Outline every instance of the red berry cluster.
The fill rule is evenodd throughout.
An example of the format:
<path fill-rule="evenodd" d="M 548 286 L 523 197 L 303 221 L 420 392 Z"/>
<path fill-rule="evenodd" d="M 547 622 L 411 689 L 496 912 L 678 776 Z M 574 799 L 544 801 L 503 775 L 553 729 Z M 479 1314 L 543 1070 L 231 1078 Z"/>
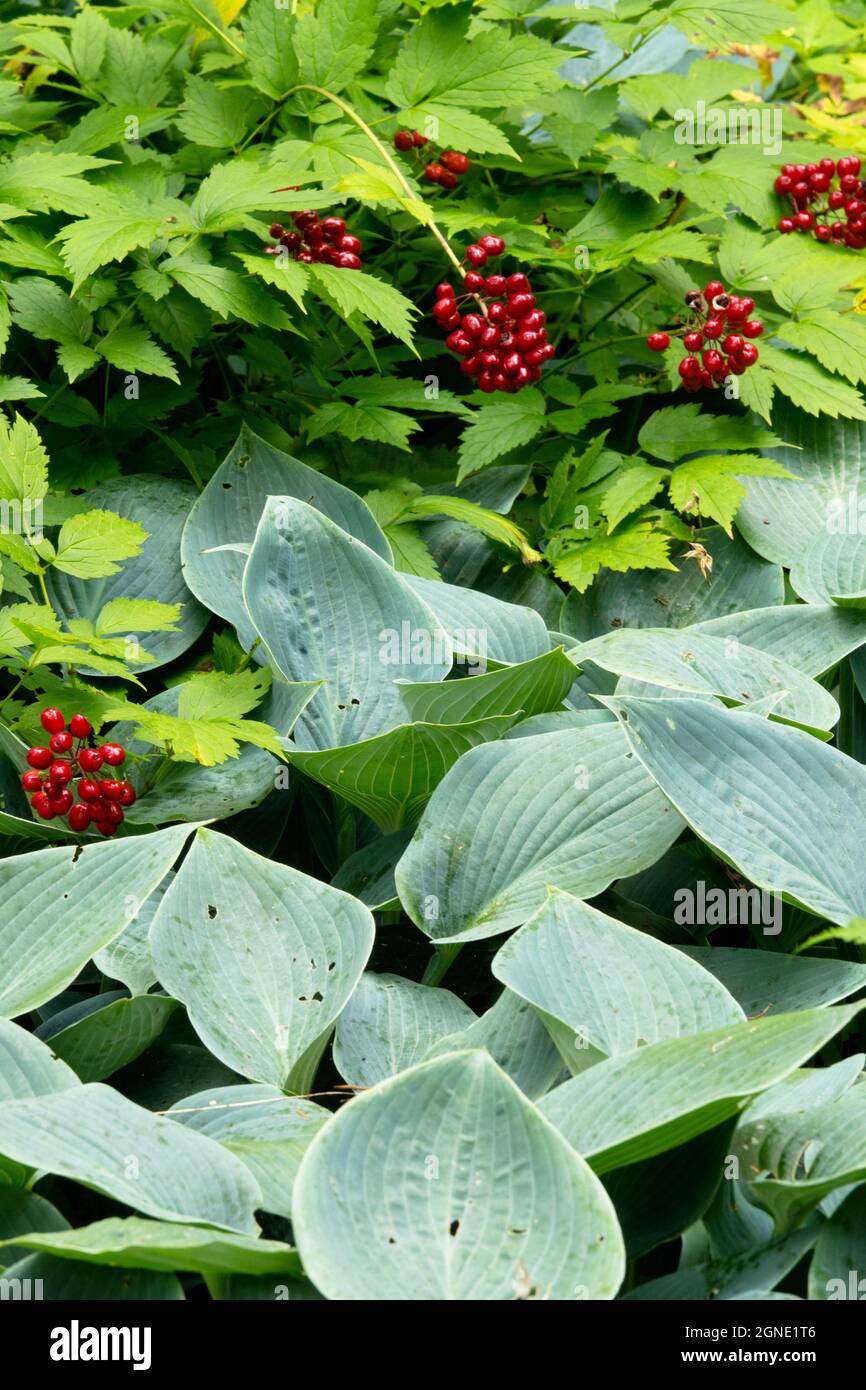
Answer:
<path fill-rule="evenodd" d="M 685 391 L 693 393 L 704 387 L 712 388 L 724 382 L 730 374 L 741 375 L 758 360 L 758 349 L 750 340 L 763 334 L 764 323 L 750 317 L 754 307 L 754 299 L 727 294 L 721 282 L 711 280 L 702 292 L 695 290 L 689 291 L 685 297 L 689 320 L 681 330 L 682 343 L 688 354 L 679 361 L 678 370 Z M 648 334 L 647 345 L 652 351 L 662 352 L 668 348 L 671 338 L 667 332 L 658 331 Z"/>
<path fill-rule="evenodd" d="M 424 170 L 426 180 L 449 190 L 457 186 L 459 176 L 466 173 L 470 166 L 470 161 L 464 153 L 452 150 L 444 150 L 436 159 L 426 164 Z M 417 131 L 398 130 L 394 137 L 394 146 L 400 152 L 405 153 L 423 148 L 429 141 Z"/>
<path fill-rule="evenodd" d="M 362 242 L 357 236 L 347 233 L 344 219 L 334 216 L 327 216 L 321 219 L 315 211 L 307 210 L 293 214 L 292 220 L 297 230 L 287 232 L 280 222 L 273 224 L 269 230 L 277 244 L 264 247 L 265 254 L 278 255 L 288 252 L 295 260 L 304 263 L 321 262 L 340 268 L 359 270 L 362 266 L 361 256 Z"/>
<path fill-rule="evenodd" d="M 471 311 L 460 314 L 454 290 L 449 283 L 437 285 L 433 314 L 441 328 L 448 331 L 447 346 L 464 358 L 459 367 L 465 375 L 477 378 L 478 388 L 487 393 L 502 391 L 513 394 L 540 377 L 542 364 L 554 355 L 556 349 L 547 341 L 546 314 L 537 308 L 528 278 L 522 273 L 483 276 L 479 269 L 490 259 L 502 255 L 506 248 L 502 237 L 487 235 L 466 249 L 466 258 L 472 267 L 464 276 L 464 285 L 477 301 L 480 312 Z"/>
<path fill-rule="evenodd" d="M 817 163 L 784 165 L 774 184 L 775 193 L 790 199 L 793 211 L 779 220 L 777 229 L 784 234 L 799 231 L 810 232 L 821 242 L 843 244 L 855 249 L 866 249 L 866 190 L 859 177 L 862 161 L 856 156 L 844 156 L 836 161 L 826 158 Z M 846 221 L 839 220 L 843 211 Z"/>
<path fill-rule="evenodd" d="M 75 714 L 67 725 L 61 710 L 52 707 L 41 711 L 42 728 L 51 735 L 48 747 L 34 746 L 28 750 L 26 757 L 30 769 L 22 775 L 22 786 L 31 796 L 31 805 L 39 817 L 47 821 L 66 815 L 70 829 L 81 834 L 92 825 L 104 836 L 112 836 L 125 818 L 123 808 L 133 805 L 137 795 L 129 782 L 110 777 L 97 780 L 96 775 L 103 767 L 114 768 L 125 762 L 126 752 L 119 744 L 109 743 L 94 748 L 92 726 L 82 714 Z M 78 793 L 79 801 L 75 802 L 74 791 Z M 73 790 L 72 783 L 76 777 L 78 781 Z"/>

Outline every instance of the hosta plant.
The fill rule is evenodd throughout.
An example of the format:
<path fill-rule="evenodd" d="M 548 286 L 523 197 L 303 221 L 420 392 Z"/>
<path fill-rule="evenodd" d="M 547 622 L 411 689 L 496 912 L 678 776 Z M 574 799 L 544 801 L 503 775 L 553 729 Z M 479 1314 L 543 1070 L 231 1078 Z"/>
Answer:
<path fill-rule="evenodd" d="M 838 1299 L 866 1260 L 866 1083 L 863 1079 L 866 795 L 866 297 L 862 7 L 819 0 L 407 3 L 397 0 L 169 0 L 163 4 L 8 5 L 0 32 L 0 1264 L 3 1280 L 41 1280 L 45 1298 L 431 1300 Z"/>

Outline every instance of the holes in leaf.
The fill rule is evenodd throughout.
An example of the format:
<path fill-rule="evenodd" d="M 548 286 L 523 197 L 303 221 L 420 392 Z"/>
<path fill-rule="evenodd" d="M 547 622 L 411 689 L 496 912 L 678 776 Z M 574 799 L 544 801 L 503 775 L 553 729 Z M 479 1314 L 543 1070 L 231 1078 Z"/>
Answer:
<path fill-rule="evenodd" d="M 449 1233 L 452 1237 L 456 1237 L 459 1231 L 460 1225 L 459 1219 L 454 1219 L 450 1224 L 449 1229 Z"/>
<path fill-rule="evenodd" d="M 213 904 L 208 904 L 207 909 L 207 914 L 209 919 L 212 920 L 216 918 L 218 914 L 218 910 Z"/>

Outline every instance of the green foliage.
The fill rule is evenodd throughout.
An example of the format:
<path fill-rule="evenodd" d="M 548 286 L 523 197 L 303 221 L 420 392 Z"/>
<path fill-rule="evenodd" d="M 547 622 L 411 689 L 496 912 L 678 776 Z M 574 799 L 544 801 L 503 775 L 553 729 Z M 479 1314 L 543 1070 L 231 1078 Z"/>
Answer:
<path fill-rule="evenodd" d="M 824 0 L 619 0 L 600 6 L 508 0 L 209 0 L 33 6 L 12 0 L 0 29 L 0 1271 L 44 1280 L 46 1298 L 320 1298 L 337 1301 L 826 1298 L 863 1261 L 866 756 L 866 264 L 861 250 L 778 233 L 780 165 L 866 153 L 862 13 Z M 467 245 L 494 232 L 508 247 L 484 274 L 526 272 L 555 355 L 522 390 L 489 394 L 461 370 L 430 310 L 444 281 L 462 298 Z M 120 741 L 134 798 L 113 841 L 36 814 L 20 781 L 47 705 L 89 719 L 97 742 Z M 757 362 L 689 399 L 677 373 L 685 296 L 714 278 L 755 301 Z M 305 211 L 341 219 L 362 244 L 362 270 L 267 251 Z M 447 149 L 471 157 L 452 190 L 424 176 Z M 396 131 L 417 130 L 427 144 L 399 151 Z M 657 355 L 645 338 L 661 328 L 675 341 Z"/>

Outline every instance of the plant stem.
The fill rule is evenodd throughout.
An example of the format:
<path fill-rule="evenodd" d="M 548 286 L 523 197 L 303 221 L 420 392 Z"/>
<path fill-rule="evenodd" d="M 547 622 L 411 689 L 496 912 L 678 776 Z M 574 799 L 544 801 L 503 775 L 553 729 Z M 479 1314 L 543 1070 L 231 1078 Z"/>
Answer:
<path fill-rule="evenodd" d="M 423 976 L 421 983 L 431 987 L 437 986 L 442 980 L 462 948 L 462 943 L 457 942 L 435 946 L 433 955 L 429 961 Z"/>

